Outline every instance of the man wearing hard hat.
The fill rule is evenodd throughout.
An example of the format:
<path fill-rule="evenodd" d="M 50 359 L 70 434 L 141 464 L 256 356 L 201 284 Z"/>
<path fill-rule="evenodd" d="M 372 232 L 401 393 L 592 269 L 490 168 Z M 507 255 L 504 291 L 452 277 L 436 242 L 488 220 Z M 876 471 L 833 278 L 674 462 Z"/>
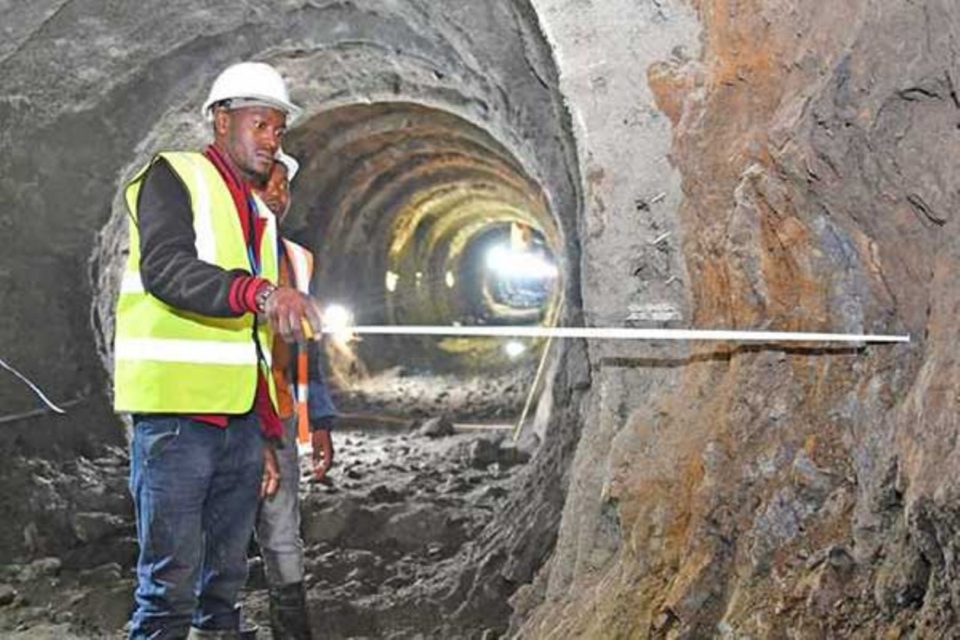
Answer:
<path fill-rule="evenodd" d="M 278 286 L 277 225 L 274 216 L 250 186 L 267 178 L 286 127 L 301 111 L 291 103 L 284 80 L 270 65 L 242 62 L 224 70 L 213 84 L 202 112 L 212 124 L 214 141 L 202 152 L 161 152 L 124 189 L 130 216 L 130 252 L 118 299 L 115 350 L 115 408 L 133 415 L 130 485 L 136 513 L 139 547 L 138 582 L 129 638 L 239 638 L 238 594 L 246 579 L 246 554 L 260 495 L 275 493 L 279 479 L 271 442 L 283 434 L 269 361 L 275 333 L 288 341 L 304 341 L 304 333 L 320 332 L 320 316 L 316 302 L 295 288 Z"/>
<path fill-rule="evenodd" d="M 298 440 L 312 447 L 315 477 L 322 480 L 332 463 L 334 452 L 330 431 L 337 413 L 325 383 L 319 356 L 320 342 L 312 341 L 305 345 L 291 345 L 276 339 L 273 346 L 273 374 L 277 390 L 279 413 L 284 422 L 283 446 L 277 453 L 282 482 L 275 496 L 262 502 L 256 526 L 258 540 L 264 564 L 269 593 L 270 624 L 274 639 L 308 640 L 312 637 L 306 607 L 304 584 L 303 544 L 300 535 L 300 525 Z M 268 181 L 254 190 L 282 223 L 290 203 L 289 186 L 300 168 L 296 159 L 280 150 Z M 309 250 L 283 237 L 279 246 L 279 283 L 292 285 L 305 293 L 309 292 L 313 270 L 313 255 Z"/>

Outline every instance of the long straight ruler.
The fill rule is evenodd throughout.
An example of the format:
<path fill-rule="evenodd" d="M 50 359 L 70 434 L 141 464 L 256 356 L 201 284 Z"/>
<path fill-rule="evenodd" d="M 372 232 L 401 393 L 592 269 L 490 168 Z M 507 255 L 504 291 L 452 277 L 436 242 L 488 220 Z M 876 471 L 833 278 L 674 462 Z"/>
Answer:
<path fill-rule="evenodd" d="M 511 326 L 368 325 L 364 326 L 324 327 L 323 333 L 346 333 L 360 335 L 390 335 L 468 337 L 541 338 L 576 338 L 610 340 L 642 340 L 766 342 L 881 343 L 910 343 L 910 335 L 857 334 L 839 333 L 728 330 L 665 329 L 647 328 Z"/>

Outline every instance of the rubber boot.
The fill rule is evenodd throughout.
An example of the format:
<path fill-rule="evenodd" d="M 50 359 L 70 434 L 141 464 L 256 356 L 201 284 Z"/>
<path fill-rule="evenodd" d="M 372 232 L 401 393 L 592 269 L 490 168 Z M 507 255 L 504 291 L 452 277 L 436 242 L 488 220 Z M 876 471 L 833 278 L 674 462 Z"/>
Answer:
<path fill-rule="evenodd" d="M 306 596 L 303 582 L 269 588 L 269 597 L 270 623 L 274 640 L 312 640 L 306 608 Z"/>

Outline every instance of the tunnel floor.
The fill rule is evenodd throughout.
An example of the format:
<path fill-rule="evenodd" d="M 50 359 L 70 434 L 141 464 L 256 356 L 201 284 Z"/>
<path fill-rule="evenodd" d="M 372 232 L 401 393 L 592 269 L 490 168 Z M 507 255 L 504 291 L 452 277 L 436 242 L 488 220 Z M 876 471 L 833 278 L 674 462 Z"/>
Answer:
<path fill-rule="evenodd" d="M 511 480 L 530 455 L 513 444 L 512 426 L 521 409 L 530 380 L 529 371 L 495 378 L 459 378 L 422 375 L 397 367 L 335 396 L 343 415 L 334 436 L 336 463 L 326 484 L 311 480 L 308 459 L 301 458 L 302 527 L 310 613 L 315 633 L 324 638 L 444 636 L 451 632 L 443 628 L 445 615 L 459 606 L 455 588 L 462 561 L 457 558 L 464 544 L 478 536 L 513 489 Z M 43 460 L 22 460 L 23 469 L 11 470 L 43 481 L 22 485 L 45 487 L 48 494 L 16 498 L 59 508 L 63 519 L 59 522 L 85 543 L 60 557 L 43 558 L 29 564 L 0 566 L 0 636 L 12 638 L 121 638 L 132 606 L 136 552 L 135 527 L 126 487 L 128 460 L 125 450 L 108 446 L 97 459 L 78 458 L 58 467 Z M 260 637 L 268 637 L 267 593 L 260 563 L 252 546 L 248 586 L 243 598 L 245 617 L 263 628 Z M 501 633 L 506 622 L 492 612 L 488 629 Z M 482 637 L 487 628 L 461 629 L 457 635 Z"/>

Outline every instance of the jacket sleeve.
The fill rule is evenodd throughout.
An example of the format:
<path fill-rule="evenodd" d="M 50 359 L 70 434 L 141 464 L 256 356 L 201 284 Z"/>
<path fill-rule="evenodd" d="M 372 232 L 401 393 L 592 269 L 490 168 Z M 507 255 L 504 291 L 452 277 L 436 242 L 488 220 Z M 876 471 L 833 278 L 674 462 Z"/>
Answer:
<path fill-rule="evenodd" d="M 255 293 L 266 282 L 242 270 L 226 270 L 198 258 L 190 197 L 186 188 L 167 162 L 161 158 L 151 165 L 144 177 L 137 204 L 137 222 L 140 239 L 140 272 L 145 290 L 157 298 L 176 308 L 212 317 L 234 317 L 255 309 Z"/>

